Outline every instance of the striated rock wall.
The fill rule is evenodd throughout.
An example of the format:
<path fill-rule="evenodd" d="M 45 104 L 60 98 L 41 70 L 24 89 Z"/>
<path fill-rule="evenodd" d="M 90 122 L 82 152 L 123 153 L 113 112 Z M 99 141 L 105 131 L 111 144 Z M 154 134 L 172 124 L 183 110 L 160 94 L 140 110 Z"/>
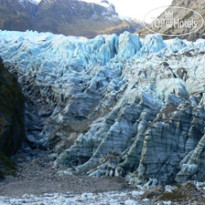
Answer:
<path fill-rule="evenodd" d="M 150 35 L 141 40 L 138 35 L 127 33 L 121 35 L 99 36 L 91 40 L 80 38 L 67 37 L 48 34 L 8 32 L 0 32 L 0 53 L 5 63 L 17 77 L 22 86 L 26 99 L 26 139 L 34 145 L 49 148 L 58 154 L 56 162 L 57 167 L 63 165 L 68 167 L 67 173 L 82 174 L 93 176 L 125 176 L 134 185 L 148 182 L 154 184 L 169 184 L 184 181 L 191 179 L 204 180 L 203 168 L 204 144 L 205 97 L 204 92 L 205 84 L 204 77 L 205 41 L 200 39 L 194 43 L 177 39 L 168 40 L 164 41 L 160 35 Z"/>

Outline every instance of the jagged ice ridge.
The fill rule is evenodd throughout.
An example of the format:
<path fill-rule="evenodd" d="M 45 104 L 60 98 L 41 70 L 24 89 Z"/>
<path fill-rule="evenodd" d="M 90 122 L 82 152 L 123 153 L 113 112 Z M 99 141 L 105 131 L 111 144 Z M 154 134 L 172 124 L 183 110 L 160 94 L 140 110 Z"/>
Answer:
<path fill-rule="evenodd" d="M 204 71 L 205 59 L 205 41 L 200 39 L 195 42 L 191 42 L 174 39 L 164 41 L 161 35 L 149 35 L 144 39 L 140 39 L 138 35 L 131 34 L 126 32 L 120 36 L 114 35 L 103 35 L 91 40 L 84 38 L 66 37 L 62 35 L 54 35 L 50 33 L 24 32 L 14 32 L 0 31 L 0 55 L 10 71 L 16 75 L 26 97 L 26 109 L 25 120 L 27 141 L 34 146 L 40 146 L 52 149 L 57 155 L 56 166 L 65 165 L 69 167 L 66 173 L 79 174 L 85 174 L 91 176 L 126 176 L 130 183 L 137 184 L 148 182 L 154 184 L 166 184 L 185 181 L 189 179 L 198 180 L 204 180 L 205 176 L 204 170 L 205 166 L 204 160 L 205 142 L 204 128 L 205 112 L 205 97 L 204 93 L 205 85 Z"/>

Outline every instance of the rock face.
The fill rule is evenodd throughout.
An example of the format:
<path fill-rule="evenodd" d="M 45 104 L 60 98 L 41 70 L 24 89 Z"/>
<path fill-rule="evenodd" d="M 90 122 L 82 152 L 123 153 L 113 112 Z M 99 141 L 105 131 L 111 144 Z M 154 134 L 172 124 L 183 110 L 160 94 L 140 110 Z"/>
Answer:
<path fill-rule="evenodd" d="M 197 30 L 192 27 L 184 26 L 174 26 L 174 24 L 172 24 L 168 27 L 164 26 L 154 27 L 150 25 L 150 26 L 147 27 L 149 28 L 157 33 L 160 33 L 165 35 L 165 38 L 172 38 L 175 36 L 179 35 L 179 38 L 184 39 L 195 41 L 199 38 L 205 38 L 205 27 L 203 19 L 205 18 L 205 5 L 203 0 L 198 0 L 194 1 L 188 0 L 173 0 L 171 6 L 167 9 L 159 16 L 159 20 L 166 19 L 166 14 L 171 13 L 169 12 L 173 13 L 174 20 L 175 19 L 184 22 L 192 22 L 192 20 L 196 21 L 197 28 L 198 32 L 193 32 L 193 30 Z M 147 35 L 148 34 L 152 33 L 151 31 L 146 28 L 143 28 L 143 29 L 139 31 L 140 36 L 142 37 Z M 189 8 L 187 9 L 182 9 L 184 8 Z M 174 36 L 170 37 L 170 35 Z M 194 10 L 195 12 L 192 11 Z M 201 16 L 198 15 L 200 14 Z"/>
<path fill-rule="evenodd" d="M 24 136 L 24 102 L 20 87 L 15 79 L 6 69 L 3 65 L 0 59 L 0 176 L 9 169 L 13 167 L 12 163 L 7 159 L 6 155 L 8 156 L 15 153 L 19 147 Z"/>
<path fill-rule="evenodd" d="M 121 33 L 125 31 L 133 32 L 141 26 L 138 22 L 130 20 L 121 20 L 115 10 L 115 7 L 111 4 L 109 2 L 101 4 L 88 3 L 83 1 L 73 0 L 42 0 L 39 4 L 34 1 L 26 0 L 0 0 L 0 29 L 5 30 L 13 30 L 18 31 L 35 30 L 41 32 L 51 32 L 57 34 L 71 35 L 80 36 L 93 37 L 99 34 Z"/>
<path fill-rule="evenodd" d="M 133 184 L 146 183 L 155 184 L 170 184 L 177 181 L 185 181 L 189 179 L 204 180 L 204 139 L 205 101 L 204 89 L 205 83 L 204 77 L 205 41 L 200 39 L 194 43 L 177 39 L 168 40 L 164 41 L 160 35 L 150 35 L 141 40 L 138 35 L 133 35 L 127 32 L 121 35 L 99 36 L 91 40 L 83 38 L 74 38 L 49 34 L 41 34 L 29 32 L 25 33 L 0 31 L 0 52 L 5 64 L 16 75 L 26 97 L 26 130 L 27 140 L 38 146 L 43 146 L 54 150 L 58 156 L 55 164 L 69 166 L 68 173 L 79 174 L 84 174 L 92 176 L 125 176 Z"/>

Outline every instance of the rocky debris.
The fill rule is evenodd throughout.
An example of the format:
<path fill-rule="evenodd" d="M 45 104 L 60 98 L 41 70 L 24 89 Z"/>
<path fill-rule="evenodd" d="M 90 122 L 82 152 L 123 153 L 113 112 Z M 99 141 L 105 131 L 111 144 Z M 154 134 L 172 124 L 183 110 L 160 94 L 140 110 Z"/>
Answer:
<path fill-rule="evenodd" d="M 16 80 L 7 70 L 4 66 L 0 58 L 0 177 L 11 172 L 13 172 L 14 168 L 14 164 L 9 160 L 8 156 L 15 154 L 18 148 L 19 148 L 24 137 L 24 99 L 22 94 L 21 89 Z"/>
<path fill-rule="evenodd" d="M 82 194 L 86 192 L 96 193 L 117 191 L 121 192 L 125 192 L 134 191 L 134 189 L 128 185 L 123 178 L 110 178 L 106 177 L 102 178 L 96 178 L 84 176 L 60 175 L 58 172 L 59 170 L 53 167 L 53 160 L 50 152 L 37 149 L 33 150 L 27 146 L 22 149 L 20 149 L 16 155 L 11 158 L 16 164 L 16 172 L 11 175 L 6 176 L 5 178 L 0 181 L 0 190 L 1 196 L 8 196 L 16 198 L 20 197 L 25 194 L 39 196 L 45 193 L 51 194 L 56 193 L 62 194 L 66 194 L 67 192 L 75 194 Z"/>
<path fill-rule="evenodd" d="M 26 205 L 84 205 L 84 204 L 88 205 L 92 205 L 96 204 L 101 205 L 108 204 L 117 205 L 121 204 L 126 205 L 145 205 L 148 203 L 138 203 L 137 198 L 139 194 L 138 192 L 134 191 L 132 192 L 118 192 L 96 193 L 92 193 L 74 194 L 70 193 L 64 194 L 48 194 L 46 193 L 39 197 L 32 195 L 25 194 L 21 197 L 20 198 L 0 197 L 0 203 L 3 205 L 18 205 L 22 203 Z"/>
<path fill-rule="evenodd" d="M 116 191 L 98 192 L 88 192 L 92 186 L 87 187 L 87 192 L 81 193 L 80 189 L 80 193 L 70 192 L 62 192 L 62 188 L 58 188 L 61 190 L 57 193 L 44 193 L 36 194 L 35 190 L 33 190 L 33 195 L 32 193 L 19 195 L 15 196 L 14 194 L 10 195 L 0 196 L 0 203 L 3 205 L 17 205 L 21 204 L 36 205 L 58 205 L 62 205 L 66 204 L 77 205 L 86 204 L 91 205 L 95 204 L 100 205 L 109 204 L 116 205 L 120 204 L 125 205 L 184 205 L 188 204 L 192 205 L 196 204 L 199 205 L 203 205 L 205 201 L 205 191 L 204 183 L 196 182 L 201 185 L 199 186 L 192 182 L 188 182 L 177 186 L 155 187 L 150 189 L 146 191 L 138 190 L 126 190 L 122 191 L 120 190 Z M 79 190 L 81 185 L 78 184 Z M 32 184 L 31 186 L 29 190 L 31 190 Z"/>
<path fill-rule="evenodd" d="M 92 40 L 32 32 L 21 33 L 0 31 L 0 53 L 5 63 L 18 78 L 28 102 L 33 105 L 27 107 L 26 124 L 27 140 L 39 147 L 51 150 L 56 153 L 55 168 L 68 167 L 63 173 L 80 175 L 97 176 L 126 176 L 129 183 L 136 186 L 147 183 L 152 186 L 170 184 L 177 182 L 183 182 L 187 180 L 204 180 L 203 170 L 204 166 L 203 160 L 204 152 L 204 122 L 205 118 L 204 89 L 205 82 L 203 77 L 204 71 L 205 41 L 201 39 L 195 42 L 184 41 L 177 39 L 168 40 L 164 41 L 161 35 L 150 35 L 143 39 L 126 32 L 121 35 L 99 36 Z"/>
<path fill-rule="evenodd" d="M 145 192 L 142 196 L 143 198 L 154 199 L 156 197 L 158 197 L 162 195 L 164 191 L 164 188 L 160 186 L 155 186 L 157 187 L 151 188 Z"/>
<path fill-rule="evenodd" d="M 171 202 L 169 203 L 175 205 L 182 204 L 197 204 L 201 205 L 205 203 L 205 193 L 204 189 L 197 186 L 196 185 L 194 182 L 185 182 L 187 183 L 183 183 L 176 186 L 167 186 L 164 188 L 160 187 L 160 186 L 147 190 L 142 196 L 143 198 L 147 198 L 151 199 L 152 203 L 155 204 L 164 204 L 164 202 Z"/>

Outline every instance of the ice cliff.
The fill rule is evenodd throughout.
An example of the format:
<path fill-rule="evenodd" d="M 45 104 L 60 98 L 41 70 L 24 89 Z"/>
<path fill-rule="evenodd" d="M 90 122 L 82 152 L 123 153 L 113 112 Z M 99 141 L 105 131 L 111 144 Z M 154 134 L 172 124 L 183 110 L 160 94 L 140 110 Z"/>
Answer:
<path fill-rule="evenodd" d="M 151 181 L 156 184 L 165 184 L 185 181 L 189 179 L 198 180 L 204 180 L 205 176 L 204 168 L 205 144 L 204 126 L 205 114 L 205 79 L 204 75 L 205 67 L 205 40 L 200 39 L 195 42 L 191 42 L 174 39 L 164 41 L 160 35 L 149 35 L 144 39 L 126 32 L 121 35 L 99 36 L 91 40 L 47 33 L 25 32 L 14 32 L 0 31 L 0 55 L 11 72 L 16 75 L 26 98 L 26 107 L 25 121 L 27 140 L 32 146 L 46 147 L 53 150 L 57 155 L 56 165 L 63 165 L 68 167 L 68 172 L 75 174 L 84 174 L 92 176 L 126 176 L 130 183 L 136 184 Z"/>

